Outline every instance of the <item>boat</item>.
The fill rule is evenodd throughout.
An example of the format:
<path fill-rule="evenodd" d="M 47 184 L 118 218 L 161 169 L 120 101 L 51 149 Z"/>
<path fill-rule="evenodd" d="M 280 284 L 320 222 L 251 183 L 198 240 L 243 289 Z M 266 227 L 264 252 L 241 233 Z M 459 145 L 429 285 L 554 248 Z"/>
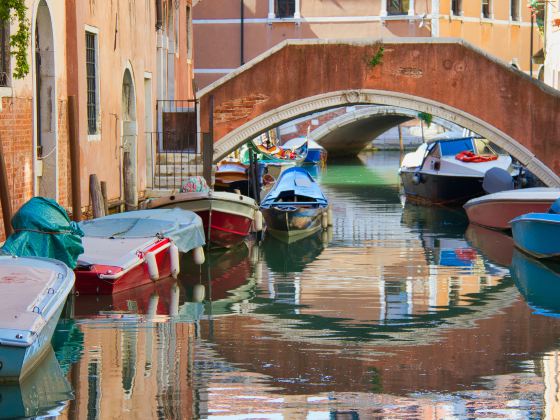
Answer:
<path fill-rule="evenodd" d="M 256 202 L 251 198 L 240 194 L 211 190 L 204 192 L 188 192 L 150 198 L 144 202 L 144 207 L 150 209 L 161 209 L 178 208 L 192 211 L 201 217 L 207 241 L 213 246 L 229 248 L 242 242 L 250 234 L 253 223 L 256 231 L 262 230 L 262 220 Z"/>
<path fill-rule="evenodd" d="M 214 188 L 218 190 L 233 192 L 237 190 L 246 194 L 249 195 L 249 179 L 248 170 L 249 166 L 242 163 L 236 159 L 226 159 L 218 163 L 216 168 Z"/>
<path fill-rule="evenodd" d="M 308 236 L 321 229 L 326 229 L 329 223 L 329 209 L 328 202 L 317 183 L 305 169 L 298 167 L 288 169 L 282 173 L 276 183 L 263 200 L 260 207 L 267 225 L 267 229 L 272 235 L 285 240 L 293 241 Z"/>
<path fill-rule="evenodd" d="M 201 264 L 204 260 L 204 253 L 202 247 L 205 243 L 202 221 L 195 213 L 179 209 L 160 209 L 158 210 L 141 210 L 115 214 L 82 222 L 80 226 L 84 233 L 82 240 L 84 251 L 79 257 L 76 269 L 76 290 L 82 294 L 111 294 L 148 284 L 169 276 L 176 277 L 180 271 L 179 252 L 185 253 L 193 250 L 194 263 Z"/>
<path fill-rule="evenodd" d="M 548 213 L 528 213 L 515 218 L 511 222 L 512 235 L 515 245 L 520 249 L 536 258 L 549 259 L 559 259 L 560 255 L 560 240 L 558 240 L 560 233 L 560 198 L 552 204 Z"/>
<path fill-rule="evenodd" d="M 47 351 L 51 349 L 50 342 L 66 300 L 74 284 L 75 274 L 62 262 L 52 259 L 40 257 L 19 257 L 3 255 L 0 259 L 0 305 L 2 309 L 0 317 L 0 381 L 19 381 L 32 371 L 44 357 Z"/>
<path fill-rule="evenodd" d="M 316 164 L 322 166 L 326 165 L 327 156 L 327 152 L 325 148 L 312 139 L 307 139 L 308 143 L 307 154 L 303 162 L 305 164 Z M 298 146 L 301 142 L 301 138 L 297 138 L 286 141 L 282 146 L 283 148 L 287 148 L 291 149 Z"/>
<path fill-rule="evenodd" d="M 466 212 L 471 223 L 475 223 L 479 225 L 495 229 L 506 230 L 511 228 L 510 221 L 517 217 L 527 213 L 546 213 L 554 201 L 560 198 L 560 188 L 533 187 L 535 188 L 529 188 L 503 191 L 483 196 L 469 200 L 464 206 Z"/>
<path fill-rule="evenodd" d="M 527 303 L 537 314 L 556 318 L 560 318 L 560 301 L 558 297 L 560 294 L 560 264 L 556 262 L 545 262 L 537 260 L 515 249 L 513 254 L 513 258 L 510 270 L 513 279 L 517 287 Z"/>
<path fill-rule="evenodd" d="M 299 137 L 291 140 L 292 144 L 292 147 L 280 146 L 275 145 L 268 139 L 261 143 L 257 143 L 253 140 L 247 142 L 246 146 L 241 148 L 241 161 L 245 164 L 250 164 L 250 153 L 255 153 L 256 158 L 258 163 L 277 163 L 290 162 L 296 165 L 301 165 L 306 159 L 308 152 L 308 141 L 307 137 Z"/>
<path fill-rule="evenodd" d="M 423 144 L 414 152 L 406 154 L 399 170 L 407 200 L 428 204 L 451 205 L 461 205 L 470 199 L 485 194 L 482 185 L 486 172 L 492 168 L 499 168 L 509 171 L 512 164 L 511 156 L 498 154 L 485 139 L 470 137 L 462 138 L 439 138 Z"/>

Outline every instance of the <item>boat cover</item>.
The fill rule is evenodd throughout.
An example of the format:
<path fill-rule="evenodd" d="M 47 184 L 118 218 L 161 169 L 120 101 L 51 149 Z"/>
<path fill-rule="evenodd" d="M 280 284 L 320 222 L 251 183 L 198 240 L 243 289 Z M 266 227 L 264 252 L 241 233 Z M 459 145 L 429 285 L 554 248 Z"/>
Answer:
<path fill-rule="evenodd" d="M 28 256 L 36 256 L 52 258 L 62 261 L 71 268 L 75 268 L 78 256 L 84 252 L 81 239 L 83 233 L 77 224 L 70 220 L 65 210 L 54 200 L 43 197 L 34 197 L 24 204 L 13 217 L 11 223 L 15 232 L 7 238 L 2 250 L 12 255 L 21 257 Z"/>
<path fill-rule="evenodd" d="M 274 204 L 278 199 L 281 193 L 285 191 L 293 191 L 293 195 L 307 197 L 315 199 L 320 204 L 325 206 L 329 203 L 321 190 L 319 186 L 311 176 L 304 168 L 298 167 L 293 167 L 283 171 L 278 180 L 263 200 L 260 207 L 267 208 Z"/>
<path fill-rule="evenodd" d="M 164 237 L 172 240 L 181 252 L 187 252 L 205 244 L 205 236 L 201 218 L 193 212 L 176 208 L 155 209 L 132 211 L 110 215 L 96 219 L 81 222 L 80 226 L 86 237 L 121 239 Z"/>

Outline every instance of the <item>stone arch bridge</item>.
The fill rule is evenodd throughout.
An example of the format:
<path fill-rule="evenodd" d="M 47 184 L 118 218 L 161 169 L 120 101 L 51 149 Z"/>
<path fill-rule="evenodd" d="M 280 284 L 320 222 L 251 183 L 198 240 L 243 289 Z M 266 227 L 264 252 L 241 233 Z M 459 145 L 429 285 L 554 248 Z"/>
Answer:
<path fill-rule="evenodd" d="M 462 40 L 444 39 L 399 38 L 395 39 L 331 40 L 287 40 L 198 92 L 200 111 L 200 131 L 208 132 L 212 129 L 214 141 L 214 160 L 218 161 L 247 140 L 287 121 L 319 111 L 348 105 L 371 104 L 399 107 L 432 114 L 478 133 L 508 152 L 526 166 L 549 186 L 560 186 L 560 147 L 560 124 L 556 121 L 560 113 L 560 93 L 469 44 Z M 211 103 L 214 112 L 210 118 Z"/>

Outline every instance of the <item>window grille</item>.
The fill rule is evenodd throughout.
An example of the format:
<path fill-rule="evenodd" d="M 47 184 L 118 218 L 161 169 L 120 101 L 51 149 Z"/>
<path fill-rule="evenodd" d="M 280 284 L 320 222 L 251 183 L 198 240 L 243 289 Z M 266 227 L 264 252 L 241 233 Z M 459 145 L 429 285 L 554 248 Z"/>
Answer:
<path fill-rule="evenodd" d="M 409 0 L 389 0 L 388 5 L 388 14 L 393 15 L 399 15 L 408 14 L 409 6 Z"/>
<path fill-rule="evenodd" d="M 276 17 L 281 18 L 286 18 L 293 17 L 295 13 L 295 0 L 275 0 L 275 13 Z"/>
<path fill-rule="evenodd" d="M 96 34 L 90 32 L 86 32 L 86 65 L 87 87 L 87 108 L 88 130 L 88 135 L 97 134 L 98 130 L 98 118 L 97 87 L 97 51 Z"/>

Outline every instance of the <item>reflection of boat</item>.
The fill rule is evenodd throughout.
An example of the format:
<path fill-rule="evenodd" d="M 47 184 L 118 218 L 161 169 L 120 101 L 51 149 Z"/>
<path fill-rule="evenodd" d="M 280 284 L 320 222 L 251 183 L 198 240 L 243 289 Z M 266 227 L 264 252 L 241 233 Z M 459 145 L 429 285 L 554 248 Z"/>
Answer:
<path fill-rule="evenodd" d="M 258 208 L 255 201 L 251 198 L 243 195 L 226 192 L 208 191 L 210 192 L 179 193 L 167 196 L 146 200 L 146 208 L 179 208 L 197 213 L 202 219 L 208 241 L 213 245 L 226 248 L 236 245 L 244 240 L 250 233 L 252 223 L 255 218 Z"/>
<path fill-rule="evenodd" d="M 48 345 L 45 357 L 37 367 L 19 383 L 5 384 L 0 385 L 0 419 L 27 418 L 48 416 L 53 418 L 61 413 L 65 406 L 65 402 L 72 399 L 72 389 L 65 377 L 50 345 Z"/>
<path fill-rule="evenodd" d="M 461 237 L 465 231 L 468 224 L 468 220 L 463 212 L 454 208 L 440 207 L 429 207 L 416 205 L 408 202 L 404 205 L 401 222 L 411 229 L 419 232 L 439 234 L 443 232 L 450 235 Z"/>
<path fill-rule="evenodd" d="M 533 258 L 515 249 L 513 255 L 513 259 L 511 267 L 511 274 L 519 290 L 529 305 L 538 314 L 549 316 L 560 317 L 560 263 L 544 263 Z"/>
<path fill-rule="evenodd" d="M 328 202 L 318 185 L 305 169 L 295 167 L 287 170 L 282 174 L 276 183 L 263 200 L 261 204 L 261 209 L 267 224 L 267 230 L 272 234 L 281 238 L 301 238 L 309 235 L 322 228 L 327 228 Z"/>
<path fill-rule="evenodd" d="M 267 265 L 271 271 L 282 273 L 293 272 L 302 272 L 306 266 L 314 261 L 322 252 L 324 248 L 324 244 L 322 238 L 322 232 L 316 232 L 315 234 L 294 243 L 289 244 L 272 237 L 267 237 L 262 245 L 264 255 Z"/>
<path fill-rule="evenodd" d="M 179 251 L 184 253 L 194 250 L 199 253 L 203 252 L 201 247 L 204 243 L 204 233 L 201 219 L 195 213 L 177 209 L 161 209 L 159 210 L 144 210 L 122 213 L 82 222 L 81 226 L 85 234 L 83 239 L 84 253 L 78 258 L 76 289 L 83 294 L 110 294 L 141 286 L 171 275 L 176 276 L 179 270 Z"/>
<path fill-rule="evenodd" d="M 499 229 L 509 229 L 511 220 L 523 214 L 534 212 L 539 213 L 548 211 L 553 202 L 560 197 L 560 189 L 535 187 L 537 188 L 530 188 L 504 191 L 486 195 L 468 201 L 464 206 L 470 221 L 483 226 Z"/>
<path fill-rule="evenodd" d="M 507 267 L 511 264 L 514 247 L 513 238 L 510 236 L 502 232 L 490 229 L 474 224 L 470 224 L 467 229 L 465 236 L 469 243 L 483 254 L 489 260 L 497 264 Z"/>
<path fill-rule="evenodd" d="M 243 245 L 225 251 L 215 250 L 208 253 L 206 261 L 200 270 L 191 270 L 181 273 L 179 280 L 189 291 L 194 286 L 201 284 L 207 289 L 207 299 L 214 301 L 227 298 L 229 295 L 229 291 L 237 288 L 245 283 L 251 274 L 251 268 L 249 258 L 250 251 L 244 243 Z"/>
<path fill-rule="evenodd" d="M 62 311 L 66 299 L 74 284 L 74 274 L 65 264 L 52 259 L 32 257 L 20 257 L 2 256 L 0 260 L 0 305 L 2 309 L 0 317 L 0 379 L 7 380 L 17 380 L 30 372 L 45 354 L 46 350 L 50 348 L 50 341 Z"/>
<path fill-rule="evenodd" d="M 489 169 L 496 167 L 508 170 L 512 162 L 511 156 L 500 155 L 493 150 L 485 140 L 477 138 L 469 137 L 465 138 L 441 139 L 422 144 L 415 152 L 406 154 L 399 170 L 407 199 L 436 204 L 453 205 L 465 203 L 468 199 L 479 196 L 485 193 L 482 187 L 483 178 Z"/>

